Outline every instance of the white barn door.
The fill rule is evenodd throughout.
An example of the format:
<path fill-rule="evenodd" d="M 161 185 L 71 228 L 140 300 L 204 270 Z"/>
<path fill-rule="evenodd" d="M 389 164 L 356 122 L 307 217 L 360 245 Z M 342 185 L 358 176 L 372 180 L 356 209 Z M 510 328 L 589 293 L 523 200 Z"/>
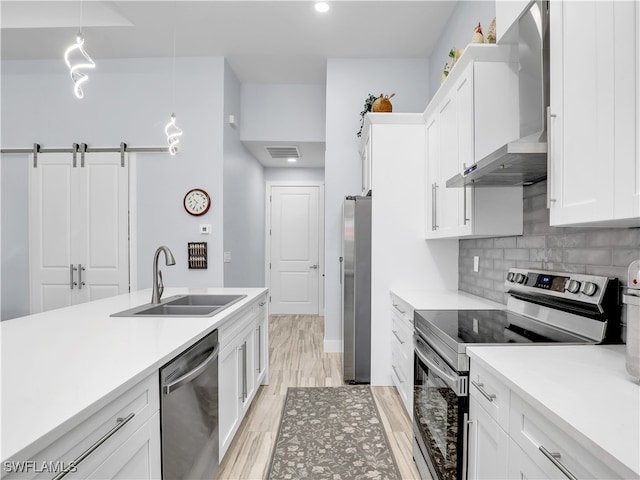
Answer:
<path fill-rule="evenodd" d="M 128 210 L 129 173 L 128 158 L 123 168 L 119 153 L 90 153 L 85 155 L 84 167 L 80 162 L 79 154 L 74 167 L 72 154 L 68 153 L 39 154 L 37 168 L 30 167 L 30 294 L 31 314 L 129 292 L 129 247 Z"/>
<path fill-rule="evenodd" d="M 319 314 L 320 292 L 319 286 L 321 272 L 320 257 L 319 206 L 320 186 L 272 186 L 270 192 L 270 279 L 269 284 L 271 299 L 270 314 L 310 314 L 315 315 Z"/>

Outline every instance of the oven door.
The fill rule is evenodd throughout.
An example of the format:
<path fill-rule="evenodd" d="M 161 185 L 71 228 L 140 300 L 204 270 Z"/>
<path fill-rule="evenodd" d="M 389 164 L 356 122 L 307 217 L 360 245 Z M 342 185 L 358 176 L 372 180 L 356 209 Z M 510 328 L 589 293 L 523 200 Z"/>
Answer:
<path fill-rule="evenodd" d="M 468 405 L 468 375 L 459 373 L 452 369 L 423 339 L 416 335 L 414 339 L 415 351 L 414 374 L 414 454 L 419 471 L 426 466 L 434 480 L 466 480 L 466 461 Z M 426 477 L 424 470 L 420 476 Z"/>

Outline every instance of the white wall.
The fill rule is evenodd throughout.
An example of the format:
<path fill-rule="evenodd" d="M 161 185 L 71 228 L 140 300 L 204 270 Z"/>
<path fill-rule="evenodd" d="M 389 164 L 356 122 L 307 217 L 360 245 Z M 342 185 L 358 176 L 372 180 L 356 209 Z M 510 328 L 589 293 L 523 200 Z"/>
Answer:
<path fill-rule="evenodd" d="M 245 149 L 240 140 L 241 130 L 224 122 L 224 146 L 223 150 L 224 162 L 224 251 L 231 253 L 231 263 L 224 263 L 224 287 L 264 287 L 265 223 L 265 190 L 264 167 Z M 224 114 L 225 119 L 232 114 L 237 116 L 241 108 L 241 85 L 235 74 L 227 65 L 225 69 L 224 92 L 225 101 Z"/>
<path fill-rule="evenodd" d="M 473 1 L 459 1 L 431 54 L 429 61 L 429 100 L 433 96 L 440 86 L 442 72 L 450 51 L 454 47 L 463 50 L 469 44 L 476 26 L 480 22 L 484 34 L 486 34 L 491 22 L 495 16 L 495 1 L 475 0 Z"/>
<path fill-rule="evenodd" d="M 165 146 L 164 126 L 171 112 L 175 111 L 178 125 L 184 130 L 180 153 L 174 157 L 164 154 L 138 154 L 137 185 L 138 278 L 140 288 L 151 287 L 152 255 L 157 246 L 164 244 L 171 248 L 176 258 L 177 265 L 163 268 L 165 286 L 223 286 L 222 251 L 223 174 L 222 145 L 224 59 L 220 57 L 176 58 L 175 101 L 172 105 L 172 59 L 96 60 L 97 67 L 85 85 L 85 99 L 74 98 L 66 66 L 61 61 L 6 61 L 2 63 L 2 148 L 25 148 L 36 142 L 45 147 L 65 147 L 82 142 L 92 146 L 117 146 L 123 141 L 132 146 Z M 2 267 L 4 280 L 15 279 L 16 287 L 28 292 L 28 260 L 26 223 L 21 225 L 17 217 L 27 217 L 27 203 L 15 203 L 14 220 L 3 215 L 2 231 L 8 228 L 19 228 L 3 238 Z M 213 234 L 209 237 L 209 270 L 191 270 L 187 268 L 187 242 L 200 240 L 198 224 L 212 223 Z M 2 189 L 16 189 L 24 194 L 27 190 L 28 163 L 2 157 Z M 212 197 L 213 205 L 205 217 L 198 218 L 187 215 L 182 206 L 183 195 L 193 187 L 205 188 Z M 23 298 L 13 298 L 3 291 L 3 312 L 24 311 Z M 3 208 L 7 213 L 7 204 L 3 201 Z"/>
<path fill-rule="evenodd" d="M 320 182 L 324 181 L 324 168 L 279 168 L 271 167 L 269 168 L 265 168 L 265 181 L 285 181 L 290 182 L 297 181 L 301 181 L 308 182 L 306 181 Z"/>
<path fill-rule="evenodd" d="M 242 102 L 239 121 L 241 126 L 241 139 L 251 141 L 265 140 L 266 141 L 293 140 L 301 142 L 320 142 L 325 140 L 325 85 L 286 85 L 264 84 L 242 84 Z"/>
<path fill-rule="evenodd" d="M 429 69 L 427 60 L 410 59 L 329 59 L 327 63 L 325 186 L 325 349 L 329 351 L 341 350 L 340 311 L 340 278 L 339 261 L 341 246 L 341 215 L 343 199 L 347 195 L 358 194 L 361 189 L 360 180 L 360 158 L 358 152 L 359 139 L 356 135 L 360 126 L 360 111 L 368 94 L 397 93 L 392 100 L 394 112 L 422 112 L 426 108 L 429 90 Z"/>

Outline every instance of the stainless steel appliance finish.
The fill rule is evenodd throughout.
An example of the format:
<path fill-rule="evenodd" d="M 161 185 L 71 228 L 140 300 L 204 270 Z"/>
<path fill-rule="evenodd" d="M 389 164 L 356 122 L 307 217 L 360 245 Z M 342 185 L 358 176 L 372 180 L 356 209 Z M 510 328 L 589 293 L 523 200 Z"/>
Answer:
<path fill-rule="evenodd" d="M 351 196 L 345 198 L 343 209 L 342 247 L 341 268 L 342 310 L 343 350 L 342 357 L 344 381 L 348 383 L 370 383 L 371 345 L 371 197 Z"/>
<path fill-rule="evenodd" d="M 217 329 L 160 369 L 162 478 L 174 480 L 187 479 L 213 479 L 217 470 L 219 461 L 218 380 L 218 356 L 219 352 L 218 331 Z"/>
<path fill-rule="evenodd" d="M 414 345 L 414 457 L 423 478 L 427 478 L 425 467 L 434 480 L 466 480 L 467 452 L 468 381 L 469 361 L 466 351 L 467 345 L 482 344 L 491 345 L 532 344 L 583 344 L 620 343 L 620 325 L 619 282 L 615 279 L 599 276 L 528 269 L 511 268 L 505 278 L 505 289 L 509 295 L 506 310 L 416 310 L 414 317 L 415 332 Z"/>

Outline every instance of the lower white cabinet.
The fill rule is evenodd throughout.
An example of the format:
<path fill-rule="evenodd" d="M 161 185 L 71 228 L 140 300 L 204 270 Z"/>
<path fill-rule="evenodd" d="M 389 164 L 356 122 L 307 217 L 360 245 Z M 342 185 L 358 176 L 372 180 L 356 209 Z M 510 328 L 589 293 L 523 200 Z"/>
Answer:
<path fill-rule="evenodd" d="M 413 307 L 392 292 L 391 295 L 391 316 L 392 322 L 391 341 L 392 345 L 391 352 L 391 376 L 394 384 L 410 417 L 412 417 L 413 400 L 414 368 L 413 329 Z"/>
<path fill-rule="evenodd" d="M 475 394 L 470 394 L 469 401 L 469 418 L 468 479 L 478 479 L 495 480 L 511 478 L 507 474 L 509 436 L 480 404 Z"/>
<path fill-rule="evenodd" d="M 519 394 L 509 388 L 497 371 L 482 368 L 472 360 L 470 369 L 469 406 L 468 480 L 479 479 L 514 479 L 518 478 L 555 479 L 577 478 L 584 479 L 612 479 L 628 477 L 628 473 L 602 461 L 578 437 L 568 433 L 569 428 L 560 418 L 551 419 L 538 408 L 533 406 Z"/>
<path fill-rule="evenodd" d="M 31 479 L 38 478 L 55 479 L 119 478 L 132 480 L 157 479 L 161 477 L 158 372 L 154 373 L 116 398 L 66 433 L 29 459 L 20 459 L 3 463 L 3 479 Z"/>
<path fill-rule="evenodd" d="M 268 382 L 268 312 L 266 296 L 265 294 L 234 315 L 219 328 L 219 339 L 221 350 L 219 361 L 219 458 L 222 461 L 255 395 L 260 384 Z"/>

